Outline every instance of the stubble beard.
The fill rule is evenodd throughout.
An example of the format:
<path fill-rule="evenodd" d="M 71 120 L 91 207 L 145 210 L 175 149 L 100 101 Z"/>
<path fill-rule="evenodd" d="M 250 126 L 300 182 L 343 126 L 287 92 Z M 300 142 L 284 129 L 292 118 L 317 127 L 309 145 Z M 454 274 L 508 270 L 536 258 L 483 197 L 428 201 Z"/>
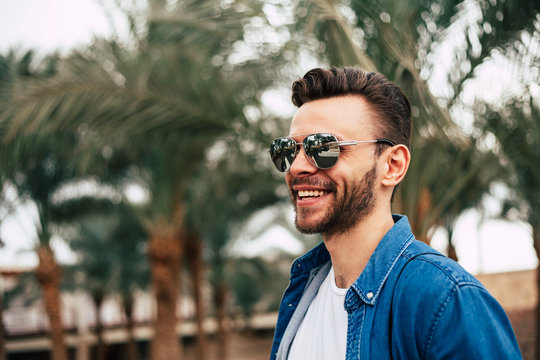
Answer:
<path fill-rule="evenodd" d="M 375 166 L 366 173 L 362 179 L 344 185 L 342 193 L 334 192 L 335 199 L 329 207 L 322 220 L 315 223 L 302 223 L 299 219 L 298 208 L 295 205 L 295 224 L 300 233 L 309 234 L 319 233 L 326 236 L 331 236 L 345 233 L 352 228 L 365 216 L 374 208 L 375 198 L 373 192 L 377 171 Z"/>

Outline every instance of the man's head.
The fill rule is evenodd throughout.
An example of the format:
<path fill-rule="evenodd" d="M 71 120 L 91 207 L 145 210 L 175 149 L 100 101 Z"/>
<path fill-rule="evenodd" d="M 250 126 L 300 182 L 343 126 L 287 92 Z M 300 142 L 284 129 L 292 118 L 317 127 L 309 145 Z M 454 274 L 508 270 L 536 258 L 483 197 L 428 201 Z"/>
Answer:
<path fill-rule="evenodd" d="M 402 144 L 410 148 L 410 142 L 412 126 L 410 105 L 408 99 L 399 87 L 388 80 L 381 73 L 367 73 L 357 67 L 345 67 L 341 68 L 332 68 L 328 70 L 317 68 L 308 71 L 303 78 L 294 82 L 292 86 L 292 103 L 299 108 L 304 104 L 315 100 L 348 95 L 358 95 L 366 100 L 376 118 L 376 124 L 380 129 L 379 137 L 391 140 L 395 144 Z"/>
<path fill-rule="evenodd" d="M 293 83 L 292 101 L 298 108 L 292 120 L 289 137 L 275 140 L 271 147 L 271 154 L 275 164 L 282 171 L 286 171 L 286 178 L 296 212 L 296 225 L 300 231 L 308 233 L 318 232 L 329 235 L 347 232 L 366 216 L 390 210 L 390 201 L 393 189 L 404 178 L 410 159 L 408 148 L 411 130 L 410 109 L 408 101 L 399 88 L 379 74 L 366 74 L 360 68 L 349 68 L 315 69 L 310 71 L 301 79 Z"/>

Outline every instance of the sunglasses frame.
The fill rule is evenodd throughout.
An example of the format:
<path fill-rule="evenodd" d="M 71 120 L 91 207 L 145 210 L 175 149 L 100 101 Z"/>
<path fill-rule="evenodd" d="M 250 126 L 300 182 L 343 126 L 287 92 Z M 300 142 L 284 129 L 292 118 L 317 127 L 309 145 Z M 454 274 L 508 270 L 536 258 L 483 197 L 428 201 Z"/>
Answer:
<path fill-rule="evenodd" d="M 306 157 L 311 164 L 319 169 L 328 169 L 334 166 L 338 162 L 341 146 L 349 146 L 367 143 L 383 143 L 391 146 L 395 146 L 395 143 L 390 140 L 386 139 L 362 140 L 338 140 L 335 135 L 328 133 L 312 133 L 314 134 L 302 135 L 299 136 L 304 136 L 303 142 L 298 142 L 294 139 L 290 137 L 279 137 L 272 140 L 270 149 L 268 150 L 272 157 L 272 161 L 277 170 L 281 172 L 285 172 L 289 171 L 300 150 L 300 147 L 304 147 L 304 152 L 306 146 L 305 142 L 308 137 L 316 135 L 330 136 L 336 139 L 323 145 L 334 144 L 337 146 L 337 156 L 335 156 L 336 161 L 329 166 L 325 167 L 319 164 L 318 165 L 314 155 L 310 155 L 306 152 Z M 292 155 L 292 159 L 289 164 L 284 160 L 282 160 L 282 164 L 286 164 L 284 168 L 279 166 L 272 155 L 272 146 L 276 141 L 282 139 L 292 140 L 294 142 L 295 150 L 294 154 Z M 285 157 L 288 155 L 284 155 L 281 157 Z"/>

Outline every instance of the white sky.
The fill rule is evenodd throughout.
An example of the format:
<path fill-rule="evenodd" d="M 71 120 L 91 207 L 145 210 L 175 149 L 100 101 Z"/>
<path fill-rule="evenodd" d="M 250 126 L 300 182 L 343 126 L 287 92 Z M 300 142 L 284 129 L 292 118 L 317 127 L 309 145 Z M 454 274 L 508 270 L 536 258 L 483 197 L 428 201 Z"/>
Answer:
<path fill-rule="evenodd" d="M 105 15 L 97 1 L 87 0 L 0 0 L 0 52 L 5 53 L 10 47 L 22 47 L 22 49 L 38 49 L 42 52 L 51 52 L 59 49 L 64 50 L 91 42 L 93 35 L 104 36 L 111 33 L 111 27 Z"/>
<path fill-rule="evenodd" d="M 113 30 L 97 1 L 87 0 L 0 0 L 0 53 L 5 53 L 11 48 L 19 48 L 23 50 L 36 49 L 42 54 L 58 50 L 63 53 L 74 47 L 90 43 L 94 35 L 105 36 Z M 526 225 L 518 223 L 511 224 L 500 221 L 491 220 L 479 225 L 476 212 L 467 212 L 459 221 L 456 231 L 456 242 L 460 263 L 472 273 L 485 272 L 499 272 L 534 268 L 538 264 L 532 245 L 530 230 Z M 0 237 L 6 243 L 6 247 L 0 249 L 0 267 L 34 266 L 37 260 L 31 250 L 33 245 L 30 238 L 32 223 L 28 216 L 31 211 L 22 211 L 19 217 L 8 220 L 0 229 Z M 277 244 L 293 252 L 301 251 L 302 245 L 281 228 L 272 228 L 257 240 L 246 247 L 245 252 L 251 254 L 263 252 Z M 273 92 L 264 100 L 274 103 L 269 108 L 284 108 L 289 102 L 288 93 Z M 68 248 L 59 241 L 54 242 L 60 261 L 68 261 L 73 258 Z M 444 252 L 446 245 L 445 236 L 441 233 L 435 233 L 432 246 Z"/>

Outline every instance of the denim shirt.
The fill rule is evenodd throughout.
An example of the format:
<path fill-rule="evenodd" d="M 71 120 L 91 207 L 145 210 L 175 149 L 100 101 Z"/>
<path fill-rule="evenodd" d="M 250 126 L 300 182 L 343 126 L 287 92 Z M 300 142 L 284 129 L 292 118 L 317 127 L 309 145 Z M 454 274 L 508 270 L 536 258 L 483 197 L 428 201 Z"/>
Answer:
<path fill-rule="evenodd" d="M 522 359 L 512 327 L 502 308 L 481 283 L 457 264 L 420 241 L 415 240 L 406 216 L 394 215 L 394 225 L 379 243 L 363 271 L 347 292 L 344 304 L 348 317 L 346 359 Z M 317 279 L 323 279 L 329 269 L 330 255 L 322 243 L 292 263 L 290 282 L 282 298 L 272 347 L 271 360 L 276 359 L 279 349 L 280 357 L 286 358 L 293 337 L 318 287 Z"/>

